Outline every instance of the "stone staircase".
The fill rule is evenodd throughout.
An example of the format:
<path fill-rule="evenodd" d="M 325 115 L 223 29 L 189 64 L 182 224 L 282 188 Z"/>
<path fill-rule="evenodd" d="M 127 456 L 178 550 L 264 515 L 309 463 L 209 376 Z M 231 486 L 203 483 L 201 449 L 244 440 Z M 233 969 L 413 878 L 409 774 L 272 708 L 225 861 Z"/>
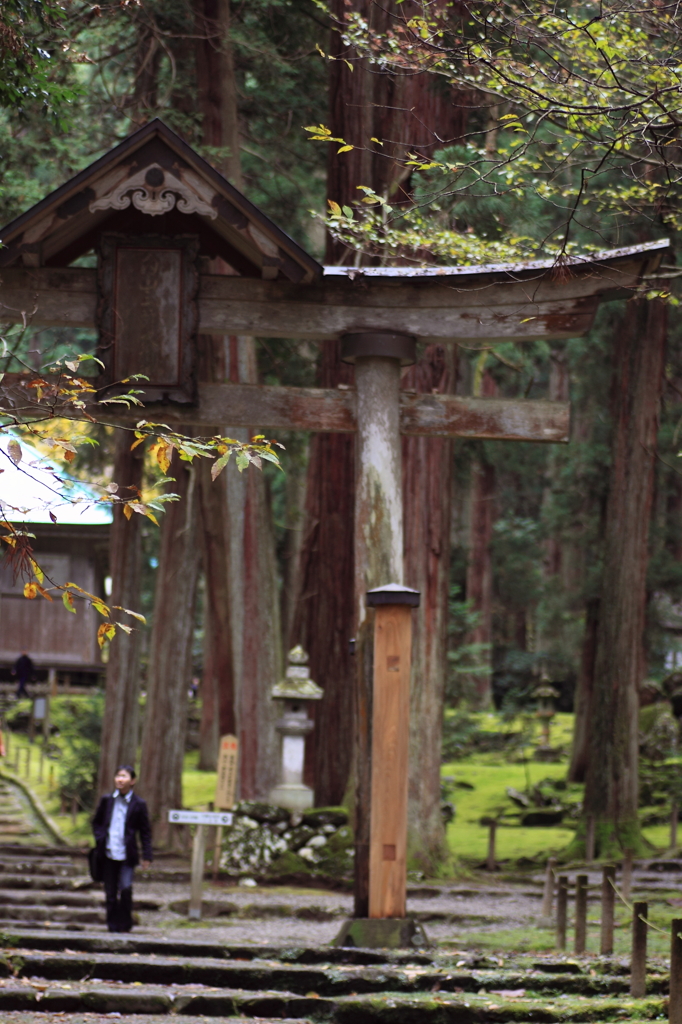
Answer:
<path fill-rule="evenodd" d="M 0 960 L 0 1015 L 22 1012 L 21 1021 L 51 1021 L 51 1014 L 113 1014 L 140 1024 L 173 1018 L 176 1022 L 196 1019 L 280 1021 L 284 1019 L 335 1024 L 459 1024 L 490 1021 L 499 1024 L 650 1020 L 665 1016 L 668 979 L 662 962 L 651 965 L 647 998 L 640 1000 L 629 999 L 628 963 L 611 958 L 581 958 L 552 955 L 509 956 L 501 960 L 465 952 L 394 952 L 353 949 L 268 947 L 253 944 L 234 946 L 191 939 L 167 941 L 157 939 L 41 931 L 3 937 L 5 947 Z"/>

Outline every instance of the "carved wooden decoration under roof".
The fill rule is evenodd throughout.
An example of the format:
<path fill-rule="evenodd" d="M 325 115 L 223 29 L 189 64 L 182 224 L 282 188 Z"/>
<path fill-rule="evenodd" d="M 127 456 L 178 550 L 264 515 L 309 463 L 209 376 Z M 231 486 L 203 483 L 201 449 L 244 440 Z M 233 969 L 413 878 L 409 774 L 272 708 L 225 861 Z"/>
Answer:
<path fill-rule="evenodd" d="M 117 231 L 126 234 L 197 235 L 199 257 L 221 257 L 237 275 L 273 280 L 278 278 L 294 282 L 308 282 L 322 275 L 320 265 L 175 134 L 157 119 L 151 122 L 8 225 L 3 232 L 0 266 L 63 267 L 97 247 L 101 232 Z"/>

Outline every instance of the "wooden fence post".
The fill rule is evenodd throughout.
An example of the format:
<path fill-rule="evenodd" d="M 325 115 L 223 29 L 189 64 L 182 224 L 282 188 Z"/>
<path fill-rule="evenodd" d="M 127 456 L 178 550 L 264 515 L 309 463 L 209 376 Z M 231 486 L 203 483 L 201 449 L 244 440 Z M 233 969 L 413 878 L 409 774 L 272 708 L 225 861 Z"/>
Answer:
<path fill-rule="evenodd" d="M 669 996 L 669 1024 L 682 1024 L 682 937 L 682 919 L 673 919 L 671 923 L 670 983 Z"/>
<path fill-rule="evenodd" d="M 646 902 L 635 902 L 633 908 L 630 995 L 636 998 L 643 998 L 646 993 L 646 966 L 647 944 L 647 912 L 648 908 Z"/>
<path fill-rule="evenodd" d="M 552 914 L 555 877 L 556 858 L 550 857 L 547 863 L 544 886 L 541 916 L 546 919 L 551 918 Z"/>
<path fill-rule="evenodd" d="M 574 953 L 585 953 L 586 945 L 587 913 L 588 879 L 588 875 L 578 875 L 576 879 L 575 904 Z"/>
<path fill-rule="evenodd" d="M 568 877 L 562 874 L 558 879 L 557 904 L 556 933 L 556 948 L 562 950 L 566 948 L 567 915 L 568 895 Z"/>
<path fill-rule="evenodd" d="M 616 872 L 615 866 L 607 866 L 603 868 L 601 900 L 601 920 L 600 953 L 605 956 L 613 953 L 614 937 L 614 917 L 615 891 L 614 887 Z"/>

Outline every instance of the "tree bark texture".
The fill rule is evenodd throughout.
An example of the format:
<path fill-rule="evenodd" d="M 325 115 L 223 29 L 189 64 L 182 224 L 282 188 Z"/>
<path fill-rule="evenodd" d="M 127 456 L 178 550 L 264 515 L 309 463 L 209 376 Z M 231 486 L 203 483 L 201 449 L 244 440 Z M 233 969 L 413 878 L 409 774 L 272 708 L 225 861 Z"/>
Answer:
<path fill-rule="evenodd" d="M 330 199 L 342 204 L 358 202 L 358 185 L 370 186 L 378 193 L 399 202 L 409 202 L 411 195 L 410 169 L 403 166 L 408 151 L 427 157 L 438 147 L 461 138 L 468 113 L 465 101 L 458 93 L 438 88 L 431 74 L 411 71 L 391 74 L 381 71 L 344 44 L 340 33 L 332 30 L 330 48 L 334 60 L 330 61 L 330 125 L 334 136 L 344 138 L 354 149 L 338 156 L 334 146 L 329 147 L 327 192 Z M 342 25 L 351 12 L 365 17 L 373 30 L 379 33 L 400 30 L 400 24 L 416 12 L 414 5 L 395 1 L 354 0 L 351 6 L 343 0 L 333 0 L 331 7 L 332 25 Z M 329 239 L 326 259 L 331 263 L 350 262 L 355 255 L 343 245 Z M 371 137 L 377 138 L 384 144 L 372 146 Z"/>
<path fill-rule="evenodd" d="M 137 759 L 139 736 L 139 666 L 141 627 L 137 622 L 130 635 L 120 630 L 110 645 L 109 658 L 106 670 L 104 723 L 102 735 L 98 785 L 100 793 L 110 791 L 116 768 L 122 764 L 134 765 Z M 110 545 L 110 573 L 112 580 L 111 604 L 135 610 L 139 603 L 141 575 L 141 527 L 144 519 L 137 513 L 126 519 L 122 507 L 114 506 Z M 141 449 L 130 451 L 130 438 L 127 432 L 118 436 L 114 467 L 114 481 L 119 484 L 119 494 L 124 498 L 131 498 L 142 485 L 143 458 Z"/>
<path fill-rule="evenodd" d="M 413 614 L 408 803 L 408 863 L 414 863 L 427 874 L 433 874 L 446 855 L 444 827 L 440 807 L 440 781 L 443 705 L 447 659 L 447 624 L 449 579 L 450 529 L 453 461 L 453 443 L 450 439 L 402 437 L 404 524 L 404 568 L 406 585 L 421 592 L 421 605 Z M 416 365 L 408 370 L 404 378 L 404 386 L 426 393 L 453 393 L 456 381 L 456 351 L 453 346 L 433 346 L 428 347 Z"/>
<path fill-rule="evenodd" d="M 614 340 L 613 422 L 612 460 L 605 520 L 603 577 L 597 631 L 589 749 L 584 806 L 586 815 L 594 816 L 598 856 L 609 855 L 612 849 L 637 848 L 639 843 L 638 810 L 638 692 L 644 666 L 643 647 L 649 526 L 652 506 L 659 409 L 662 389 L 667 317 L 667 308 L 661 301 L 632 300 L 628 303 L 625 318 Z"/>
<path fill-rule="evenodd" d="M 232 464 L 227 467 L 227 501 L 230 549 L 229 553 L 230 569 L 229 578 L 235 693 L 235 717 L 240 744 L 238 791 L 241 799 L 267 799 L 269 792 L 279 781 L 279 752 L 275 723 L 280 714 L 271 696 L 271 689 L 282 673 L 281 636 L 274 539 L 269 495 L 264 475 L 252 466 L 240 474 Z M 254 338 L 229 337 L 227 376 L 233 382 L 256 383 L 258 379 Z M 249 431 L 224 428 L 228 436 L 247 439 L 256 432 L 257 425 Z"/>
<path fill-rule="evenodd" d="M 167 818 L 168 809 L 182 806 L 182 775 L 187 719 L 187 698 L 191 675 L 191 661 L 195 603 L 200 560 L 200 547 L 197 543 L 199 508 L 195 471 L 180 460 L 176 452 L 168 473 L 176 479 L 173 488 L 181 500 L 169 504 L 163 517 L 150 647 L 145 716 L 142 744 L 140 788 L 149 806 L 155 844 L 163 847 L 175 842 Z"/>
<path fill-rule="evenodd" d="M 472 687 L 476 695 L 476 703 L 481 708 L 490 708 L 492 701 L 492 651 L 493 588 L 491 543 L 495 516 L 496 476 L 494 466 L 486 460 L 484 450 L 481 445 L 480 454 L 472 463 L 470 488 L 468 558 L 466 581 L 466 599 L 472 601 L 472 608 L 478 615 L 478 624 L 466 637 L 466 644 L 489 645 L 487 650 L 482 649 L 480 659 L 488 665 L 488 672 L 473 675 Z M 495 397 L 497 393 L 497 384 L 486 369 L 476 390 L 478 396 Z"/>
<path fill-rule="evenodd" d="M 355 440 L 352 434 L 317 434 L 312 436 L 308 466 L 305 529 L 300 558 L 299 594 L 292 630 L 292 642 L 300 642 L 309 654 L 311 676 L 324 690 L 324 697 L 315 709 L 315 728 L 307 740 L 307 757 L 312 761 L 316 802 L 320 806 L 338 805 L 344 800 L 351 765 L 353 725 L 353 691 L 354 663 L 349 651 L 349 642 L 354 634 L 353 518 L 355 485 Z M 327 342 L 324 346 L 318 373 L 319 387 L 330 388 L 354 381 L 353 367 L 341 362 L 339 356 L 340 342 Z"/>
<path fill-rule="evenodd" d="M 202 542 L 202 559 L 205 584 L 204 623 L 204 661 L 201 687 L 202 709 L 199 769 L 216 770 L 220 736 L 236 732 L 233 653 L 230 625 L 230 603 L 229 522 L 227 512 L 227 491 L 225 470 L 214 482 L 211 477 L 211 461 L 201 459 L 195 467 L 200 513 L 200 527 Z"/>
<path fill-rule="evenodd" d="M 197 35 L 196 44 L 196 66 L 198 99 L 202 117 L 202 132 L 204 143 L 220 151 L 214 159 L 216 167 L 239 189 L 243 188 L 240 158 L 240 143 L 237 104 L 237 90 L 234 72 L 234 64 L 230 38 L 230 0 L 194 0 L 195 22 Z"/>

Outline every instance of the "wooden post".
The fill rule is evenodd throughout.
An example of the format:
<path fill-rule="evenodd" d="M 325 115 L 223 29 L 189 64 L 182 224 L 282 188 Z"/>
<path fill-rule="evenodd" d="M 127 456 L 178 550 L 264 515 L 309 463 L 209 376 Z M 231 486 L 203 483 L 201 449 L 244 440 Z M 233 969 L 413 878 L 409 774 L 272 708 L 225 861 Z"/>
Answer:
<path fill-rule="evenodd" d="M 489 821 L 489 834 L 487 860 L 487 871 L 495 871 L 495 859 L 496 833 L 497 823 L 494 821 Z"/>
<path fill-rule="evenodd" d="M 53 792 L 54 788 L 54 766 L 50 765 L 49 769 L 48 784 L 48 795 L 51 796 Z"/>
<path fill-rule="evenodd" d="M 669 1024 L 682 1024 L 682 919 L 672 919 L 671 924 L 670 982 L 669 997 Z"/>
<path fill-rule="evenodd" d="M 77 799 L 74 795 L 71 802 L 71 823 L 74 828 L 76 824 L 77 808 L 78 806 Z"/>
<path fill-rule="evenodd" d="M 614 936 L 614 921 L 615 891 L 614 887 L 616 874 L 615 866 L 607 866 L 603 868 L 601 900 L 601 921 L 600 954 L 605 955 L 613 954 Z"/>
<path fill-rule="evenodd" d="M 670 828 L 670 848 L 673 849 L 677 847 L 677 835 L 679 812 L 677 801 L 673 801 L 671 809 Z"/>
<path fill-rule="evenodd" d="M 621 890 L 624 900 L 629 900 L 631 892 L 633 864 L 633 852 L 629 848 L 624 851 L 622 871 Z"/>
<path fill-rule="evenodd" d="M 57 697 L 57 673 L 55 668 L 49 668 L 48 671 L 48 693 L 49 697 Z"/>
<path fill-rule="evenodd" d="M 406 914 L 407 805 L 411 655 L 411 610 L 419 599 L 418 593 L 402 587 L 390 586 L 371 590 L 367 596 L 368 604 L 375 608 L 371 789 L 369 879 L 369 918 L 404 918 Z"/>
<path fill-rule="evenodd" d="M 26 749 L 25 775 L 27 779 L 30 779 L 31 752 L 31 747 L 29 745 Z"/>
<path fill-rule="evenodd" d="M 205 833 L 203 825 L 198 824 L 195 831 L 192 846 L 191 877 L 191 887 L 188 916 L 192 920 L 201 920 L 202 891 L 205 866 Z"/>
<path fill-rule="evenodd" d="M 636 998 L 643 998 L 646 994 L 647 921 L 647 902 L 635 902 L 633 907 L 630 994 Z"/>
<path fill-rule="evenodd" d="M 392 876 L 398 877 L 400 848 L 406 846 L 406 834 L 401 843 L 377 839 L 382 808 L 375 813 L 374 793 L 381 773 L 388 774 L 385 767 L 379 767 L 372 747 L 377 719 L 377 676 L 386 674 L 387 666 L 371 665 L 376 653 L 377 624 L 370 621 L 374 615 L 368 592 L 388 584 L 400 585 L 403 581 L 404 561 L 402 479 L 402 450 L 400 432 L 400 383 L 401 363 L 414 361 L 417 355 L 414 338 L 379 331 L 345 335 L 341 343 L 341 360 L 354 363 L 357 402 L 356 469 L 354 516 L 354 595 L 356 644 L 354 702 L 354 744 L 356 765 L 354 918 L 361 919 L 376 916 L 382 898 L 375 892 L 372 896 L 369 890 L 383 872 L 383 847 L 396 861 L 385 861 L 387 868 L 393 863 Z M 401 675 L 406 666 L 401 665 L 401 671 L 388 673 L 389 680 Z M 401 797 L 398 813 L 406 816 Z"/>
<path fill-rule="evenodd" d="M 42 783 L 43 781 L 43 773 L 45 753 L 45 748 L 43 744 L 40 748 L 39 765 L 39 782 Z"/>
<path fill-rule="evenodd" d="M 544 886 L 542 907 L 541 914 L 542 918 L 548 919 L 552 916 L 554 887 L 555 879 L 556 858 L 550 857 L 547 862 Z"/>
<path fill-rule="evenodd" d="M 588 879 L 588 875 L 578 875 L 576 879 L 575 902 L 575 916 L 574 949 L 574 953 L 585 953 L 586 947 L 587 911 Z"/>
<path fill-rule="evenodd" d="M 595 851 L 595 819 L 593 815 L 588 815 L 587 819 L 586 828 L 585 853 L 585 860 L 587 864 L 591 863 L 594 859 Z"/>
<path fill-rule="evenodd" d="M 557 904 L 556 933 L 556 948 L 563 951 L 566 947 L 567 917 L 568 897 L 568 877 L 562 874 L 558 879 Z"/>

